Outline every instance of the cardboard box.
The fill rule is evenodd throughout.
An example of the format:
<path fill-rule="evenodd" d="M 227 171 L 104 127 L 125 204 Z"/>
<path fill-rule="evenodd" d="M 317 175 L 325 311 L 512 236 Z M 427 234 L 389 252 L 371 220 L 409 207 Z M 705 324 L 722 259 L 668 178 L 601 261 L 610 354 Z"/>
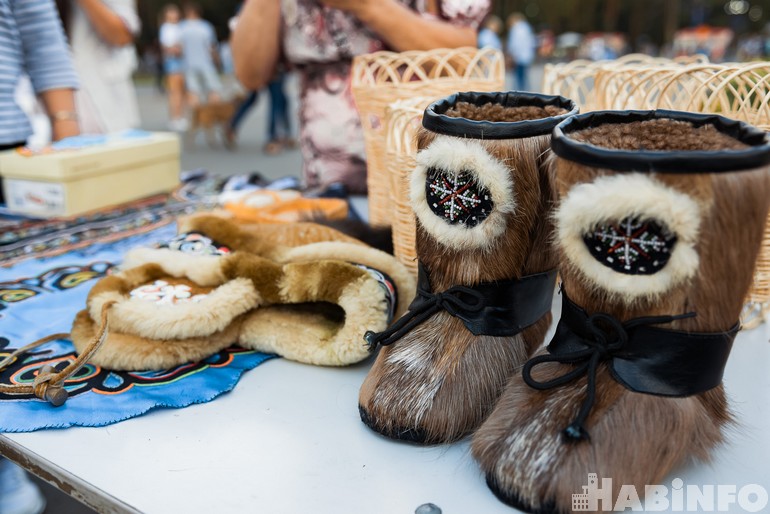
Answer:
<path fill-rule="evenodd" d="M 140 137 L 109 137 L 101 144 L 29 156 L 25 156 L 14 150 L 0 153 L 0 169 L 8 211 L 41 217 L 70 216 L 111 205 L 118 204 L 174 189 L 179 184 L 180 164 L 180 144 L 178 136 L 171 133 L 149 133 Z"/>

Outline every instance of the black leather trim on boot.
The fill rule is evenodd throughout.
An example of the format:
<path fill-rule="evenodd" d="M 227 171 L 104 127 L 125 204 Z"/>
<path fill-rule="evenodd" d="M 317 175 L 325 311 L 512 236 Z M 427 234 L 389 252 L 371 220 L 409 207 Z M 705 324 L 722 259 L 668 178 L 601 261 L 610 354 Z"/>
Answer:
<path fill-rule="evenodd" d="M 625 111 L 596 111 L 570 117 L 554 128 L 551 141 L 552 151 L 561 158 L 589 167 L 628 172 L 654 172 L 684 174 L 751 170 L 770 164 L 770 146 L 765 132 L 744 122 L 713 114 L 704 114 L 667 110 L 629 110 Z M 571 133 L 608 124 L 622 124 L 657 119 L 667 119 L 687 122 L 696 127 L 711 125 L 717 130 L 745 144 L 748 148 L 740 150 L 672 150 L 666 151 L 640 150 L 624 150 L 600 147 L 572 139 Z"/>
<path fill-rule="evenodd" d="M 518 496 L 504 491 L 500 488 L 495 479 L 488 475 L 485 478 L 486 484 L 498 500 L 511 507 L 530 514 L 568 514 L 568 510 L 562 513 L 557 510 L 553 502 L 549 502 L 538 509 L 534 509 L 526 503 Z"/>
<path fill-rule="evenodd" d="M 391 439 L 423 445 L 426 445 L 427 435 L 424 429 L 415 427 L 409 428 L 395 428 L 389 431 L 384 430 L 383 428 L 376 424 L 374 420 L 368 412 L 363 406 L 359 405 L 359 412 L 362 422 L 371 429 L 381 435 Z"/>
<path fill-rule="evenodd" d="M 435 133 L 457 137 L 477 139 L 509 139 L 526 138 L 549 134 L 561 122 L 578 113 L 578 108 L 572 100 L 559 96 L 517 91 L 505 92 L 459 92 L 435 101 L 425 110 L 422 121 L 423 127 Z M 562 108 L 565 112 L 557 116 L 512 122 L 504 122 L 481 120 L 474 120 L 446 115 L 445 113 L 460 102 L 466 102 L 479 106 L 487 104 L 493 104 L 511 108 L 533 106 L 539 107 L 554 106 Z"/>

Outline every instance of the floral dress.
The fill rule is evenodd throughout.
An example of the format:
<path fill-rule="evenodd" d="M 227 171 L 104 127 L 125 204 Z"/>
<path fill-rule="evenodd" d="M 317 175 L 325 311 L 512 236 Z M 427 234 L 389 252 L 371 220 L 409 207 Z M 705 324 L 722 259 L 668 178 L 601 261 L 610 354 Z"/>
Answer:
<path fill-rule="evenodd" d="M 354 16 L 342 11 L 325 7 L 316 0 L 282 0 L 283 36 L 283 51 L 285 59 L 300 73 L 300 143 L 304 164 L 303 174 L 307 187 L 323 186 L 336 182 L 342 182 L 354 193 L 364 193 L 366 189 L 366 169 L 362 128 L 351 91 L 350 67 L 353 56 L 387 49 L 384 43 L 370 30 Z M 457 25 L 477 28 L 491 8 L 491 0 L 437 0 L 439 18 Z M 398 0 L 425 17 L 435 17 L 428 12 L 425 0 Z"/>

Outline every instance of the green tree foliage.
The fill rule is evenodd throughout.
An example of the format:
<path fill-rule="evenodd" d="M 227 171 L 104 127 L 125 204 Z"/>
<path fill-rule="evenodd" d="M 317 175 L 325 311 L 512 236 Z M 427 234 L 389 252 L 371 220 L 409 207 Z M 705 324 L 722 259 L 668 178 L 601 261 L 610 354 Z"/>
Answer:
<path fill-rule="evenodd" d="M 160 13 L 166 4 L 175 4 L 181 6 L 185 3 L 184 0 L 138 0 L 137 4 L 139 13 L 143 23 L 142 33 L 140 37 L 140 46 L 144 47 L 156 43 L 160 19 Z M 222 40 L 229 37 L 228 21 L 236 12 L 243 0 L 197 0 L 203 11 L 203 17 L 212 23 L 216 29 L 218 37 Z"/>
<path fill-rule="evenodd" d="M 726 0 L 497 0 L 493 11 L 504 20 L 511 12 L 524 12 L 535 28 L 549 28 L 558 34 L 569 31 L 584 33 L 599 31 L 619 31 L 627 34 L 632 45 L 642 35 L 659 44 L 670 42 L 676 29 L 692 25 L 693 13 L 700 9 L 704 10 L 707 23 L 718 26 L 728 26 L 739 32 L 761 31 L 770 20 L 770 0 L 750 0 L 750 5 L 762 8 L 762 17 L 753 21 L 746 17 L 730 17 L 725 11 Z"/>
<path fill-rule="evenodd" d="M 732 26 L 739 31 L 761 30 L 770 19 L 770 0 L 750 0 L 751 4 L 761 7 L 764 13 L 759 20 L 751 21 L 746 18 L 735 26 L 736 20 L 726 15 L 724 7 L 727 0 L 494 0 L 494 12 L 503 19 L 513 12 L 524 12 L 535 28 L 551 28 L 556 34 L 568 31 L 583 33 L 598 31 L 619 31 L 628 34 L 630 42 L 635 42 L 641 34 L 659 44 L 670 41 L 676 29 L 690 25 L 692 12 L 701 4 L 705 9 L 708 23 L 715 25 Z M 203 7 L 204 17 L 215 25 L 220 40 L 229 37 L 227 22 L 234 14 L 243 0 L 198 0 L 199 4 Z M 182 4 L 184 0 L 138 0 L 139 12 L 144 24 L 139 46 L 151 45 L 157 38 L 159 12 L 168 3 Z"/>

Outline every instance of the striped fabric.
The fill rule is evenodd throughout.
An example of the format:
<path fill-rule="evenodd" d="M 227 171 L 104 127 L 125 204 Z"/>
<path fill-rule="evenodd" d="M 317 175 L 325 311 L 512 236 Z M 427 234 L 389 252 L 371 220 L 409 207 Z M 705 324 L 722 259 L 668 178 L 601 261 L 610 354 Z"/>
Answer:
<path fill-rule="evenodd" d="M 25 141 L 32 132 L 29 121 L 21 109 L 15 104 L 14 97 L 15 89 L 21 73 L 25 71 L 29 74 L 35 91 L 39 93 L 47 90 L 61 88 L 77 88 L 78 83 L 59 18 L 53 0 L 0 0 L 0 144 L 8 144 Z"/>

